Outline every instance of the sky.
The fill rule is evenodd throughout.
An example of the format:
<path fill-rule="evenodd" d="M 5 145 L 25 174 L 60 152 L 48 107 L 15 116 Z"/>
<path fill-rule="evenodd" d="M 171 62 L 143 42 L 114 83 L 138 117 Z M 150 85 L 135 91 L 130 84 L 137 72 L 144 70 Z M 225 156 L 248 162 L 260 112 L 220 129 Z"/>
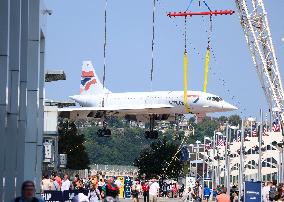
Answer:
<path fill-rule="evenodd" d="M 46 69 L 64 69 L 68 80 L 50 83 L 46 83 L 45 89 L 46 99 L 59 100 L 68 100 L 70 95 L 79 94 L 81 68 L 83 60 L 92 60 L 97 74 L 102 81 L 103 71 L 104 16 L 105 0 L 45 0 L 46 7 L 54 12 L 47 18 L 46 55 Z M 113 92 L 150 91 L 151 87 L 150 76 L 151 58 L 152 20 L 153 0 L 108 0 L 107 11 L 107 24 L 106 75 L 105 86 Z M 213 17 L 213 27 L 211 44 L 214 55 L 210 61 L 208 92 L 221 96 L 225 100 L 237 106 L 240 110 L 225 115 L 238 114 L 244 118 L 249 116 L 258 117 L 260 108 L 267 108 L 266 101 L 246 44 L 243 32 L 240 24 L 238 14 L 230 16 L 221 16 Z M 170 18 L 165 15 L 170 11 L 183 11 L 189 6 L 189 0 L 170 0 L 166 1 L 158 0 L 156 7 L 155 41 L 154 52 L 154 70 L 152 86 L 152 90 L 183 90 L 184 18 Z M 189 90 L 203 90 L 203 82 L 205 59 L 209 26 L 209 17 L 197 17 L 188 18 L 187 27 L 187 47 L 189 64 L 188 85 Z M 264 0 L 270 24 L 273 39 L 280 68 L 284 65 L 284 44 L 281 40 L 284 35 L 284 0 Z M 236 10 L 234 1 L 222 0 L 206 0 L 212 10 L 230 9 Z M 199 7 L 198 0 L 194 0 L 188 10 L 197 11 L 208 11 L 204 4 Z"/>

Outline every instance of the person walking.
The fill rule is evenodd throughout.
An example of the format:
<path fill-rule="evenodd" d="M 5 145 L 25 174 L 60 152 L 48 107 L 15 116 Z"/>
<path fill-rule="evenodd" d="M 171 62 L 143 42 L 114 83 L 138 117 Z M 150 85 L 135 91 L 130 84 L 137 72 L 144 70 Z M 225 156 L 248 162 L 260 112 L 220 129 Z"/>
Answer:
<path fill-rule="evenodd" d="M 195 202 L 201 202 L 202 200 L 202 189 L 199 183 L 199 181 L 196 181 L 192 191 L 192 198 L 193 198 Z"/>
<path fill-rule="evenodd" d="M 64 176 L 64 178 L 62 182 L 61 191 L 65 191 L 70 190 L 71 184 L 70 179 L 69 181 L 69 177 L 66 173 Z"/>
<path fill-rule="evenodd" d="M 159 188 L 160 188 L 158 183 L 157 183 L 156 179 L 153 179 L 151 184 L 149 186 L 149 201 L 152 202 L 157 202 L 157 200 L 159 193 Z"/>
<path fill-rule="evenodd" d="M 188 189 L 184 189 L 186 190 L 182 193 L 182 196 L 181 201 L 184 202 L 188 202 L 186 201 L 191 202 L 192 202 L 192 196 L 191 191 L 192 191 L 190 187 Z"/>
<path fill-rule="evenodd" d="M 33 181 L 26 181 L 24 182 L 23 183 L 21 189 L 21 196 L 14 199 L 13 202 L 44 202 L 43 200 L 35 197 L 35 185 Z"/>
<path fill-rule="evenodd" d="M 225 193 L 227 193 L 227 188 L 225 187 L 223 187 L 220 194 L 217 196 L 216 201 L 219 202 L 230 202 L 230 196 L 229 196 Z"/>
<path fill-rule="evenodd" d="M 100 194 L 100 192 L 96 183 L 91 183 L 90 188 L 89 197 L 88 195 L 89 199 L 89 202 L 97 202 L 101 199 Z"/>
<path fill-rule="evenodd" d="M 275 179 L 272 183 L 271 187 L 270 185 L 269 196 L 269 201 L 274 201 L 277 197 L 278 193 L 277 188 L 277 182 Z"/>
<path fill-rule="evenodd" d="M 167 194 L 168 192 L 168 186 L 166 182 L 164 182 L 162 186 L 162 196 L 165 197 L 169 194 Z"/>
<path fill-rule="evenodd" d="M 203 192 L 205 200 L 207 202 L 209 201 L 210 194 L 211 196 L 211 191 L 209 187 L 205 184 L 204 185 L 204 194 Z"/>
<path fill-rule="evenodd" d="M 42 181 L 42 187 L 41 185 L 42 191 L 44 191 L 51 190 L 52 184 L 51 185 L 51 181 L 48 176 L 49 175 L 44 175 Z"/>
<path fill-rule="evenodd" d="M 50 179 L 51 185 L 51 189 L 49 190 L 58 191 L 60 190 L 60 187 L 58 183 L 55 179 L 53 175 Z"/>
<path fill-rule="evenodd" d="M 144 198 L 144 202 L 149 202 L 149 185 L 147 181 L 144 183 L 143 182 L 142 189 Z"/>
<path fill-rule="evenodd" d="M 185 188 L 183 183 L 179 190 L 179 197 L 182 197 L 183 192 L 184 194 Z"/>
<path fill-rule="evenodd" d="M 116 197 L 117 197 L 119 193 L 119 189 L 115 183 L 114 185 L 113 178 L 109 178 L 107 181 L 107 183 L 105 187 L 105 194 L 104 194 L 105 196 L 104 201 L 107 202 L 116 202 Z"/>
<path fill-rule="evenodd" d="M 270 188 L 272 184 L 271 182 L 267 182 L 266 184 L 267 185 L 262 188 L 262 198 L 263 202 L 269 202 L 269 194 Z"/>

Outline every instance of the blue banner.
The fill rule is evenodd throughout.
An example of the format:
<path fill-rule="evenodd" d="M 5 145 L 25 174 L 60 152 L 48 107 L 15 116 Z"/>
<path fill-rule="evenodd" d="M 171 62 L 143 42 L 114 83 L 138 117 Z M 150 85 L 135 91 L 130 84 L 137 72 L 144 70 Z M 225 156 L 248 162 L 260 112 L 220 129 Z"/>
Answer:
<path fill-rule="evenodd" d="M 261 194 L 261 182 L 257 182 L 247 181 L 245 182 L 244 195 L 244 202 L 258 202 L 262 201 Z"/>
<path fill-rule="evenodd" d="M 78 195 L 79 191 L 77 190 L 73 190 L 69 191 L 43 191 L 45 192 L 41 194 L 42 198 L 45 202 L 71 202 L 74 197 L 74 196 Z M 79 192 L 82 193 L 87 196 L 88 196 L 89 190 L 84 190 Z"/>

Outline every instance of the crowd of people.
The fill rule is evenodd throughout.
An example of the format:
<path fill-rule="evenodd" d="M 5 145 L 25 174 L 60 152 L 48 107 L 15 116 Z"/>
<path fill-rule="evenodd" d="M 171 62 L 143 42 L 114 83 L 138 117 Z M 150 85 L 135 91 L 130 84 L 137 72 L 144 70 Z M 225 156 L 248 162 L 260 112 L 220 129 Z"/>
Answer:
<path fill-rule="evenodd" d="M 86 201 L 91 202 L 95 202 L 99 201 L 103 199 L 106 201 L 114 201 L 118 199 L 119 192 L 121 184 L 119 180 L 111 177 L 106 180 L 104 179 L 99 179 L 99 177 L 95 175 L 87 177 L 89 179 L 81 178 L 76 174 L 71 182 L 67 173 L 62 180 L 59 175 L 55 174 L 50 176 L 44 175 L 42 181 L 42 192 L 51 190 L 56 191 L 78 190 L 81 192 L 71 200 L 75 202 Z M 87 195 L 82 192 L 87 190 Z"/>
<path fill-rule="evenodd" d="M 284 201 L 284 184 L 282 183 L 277 184 L 277 181 L 273 181 L 271 182 L 269 181 L 263 186 L 262 191 L 263 200 L 264 202 L 277 201 Z"/>
<path fill-rule="evenodd" d="M 188 188 L 175 182 L 176 183 L 167 183 L 154 178 L 150 180 L 139 180 L 137 179 L 131 182 L 131 186 L 130 191 L 133 202 L 138 202 L 142 199 L 145 202 L 157 202 L 158 197 L 162 197 L 177 198 L 181 201 L 186 202 L 199 202 L 204 201 L 209 202 L 211 197 L 218 202 L 234 202 L 245 201 L 242 196 L 239 198 L 238 186 L 234 186 L 230 188 L 230 194 L 227 194 L 227 188 L 223 186 L 217 186 L 216 190 L 211 191 L 211 190 L 205 183 L 203 189 L 198 180 L 195 182 L 195 186 Z M 66 173 L 62 179 L 58 174 L 54 174 L 51 176 L 44 176 L 42 180 L 42 191 L 53 190 L 61 191 L 74 190 L 80 190 L 79 194 L 72 199 L 73 202 L 97 202 L 101 201 L 108 202 L 119 202 L 119 195 L 121 186 L 123 186 L 119 179 L 111 177 L 107 179 L 103 179 L 95 175 L 94 176 L 90 176 L 86 179 L 82 179 L 76 174 L 71 181 Z M 284 184 L 274 181 L 263 184 L 261 192 L 263 202 L 267 202 L 284 201 Z M 43 202 L 43 200 L 34 197 L 35 189 L 35 184 L 31 181 L 27 181 L 23 183 L 22 190 L 22 196 L 15 199 L 14 201 L 19 202 L 29 201 L 34 202 Z"/>

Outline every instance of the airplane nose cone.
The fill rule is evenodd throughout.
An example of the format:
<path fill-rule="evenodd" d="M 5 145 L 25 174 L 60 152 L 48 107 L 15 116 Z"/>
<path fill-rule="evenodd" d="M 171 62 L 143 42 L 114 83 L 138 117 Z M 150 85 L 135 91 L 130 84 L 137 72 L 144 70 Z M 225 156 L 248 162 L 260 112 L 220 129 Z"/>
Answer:
<path fill-rule="evenodd" d="M 225 102 L 222 107 L 224 111 L 233 111 L 239 109 L 233 105 L 226 102 Z"/>

